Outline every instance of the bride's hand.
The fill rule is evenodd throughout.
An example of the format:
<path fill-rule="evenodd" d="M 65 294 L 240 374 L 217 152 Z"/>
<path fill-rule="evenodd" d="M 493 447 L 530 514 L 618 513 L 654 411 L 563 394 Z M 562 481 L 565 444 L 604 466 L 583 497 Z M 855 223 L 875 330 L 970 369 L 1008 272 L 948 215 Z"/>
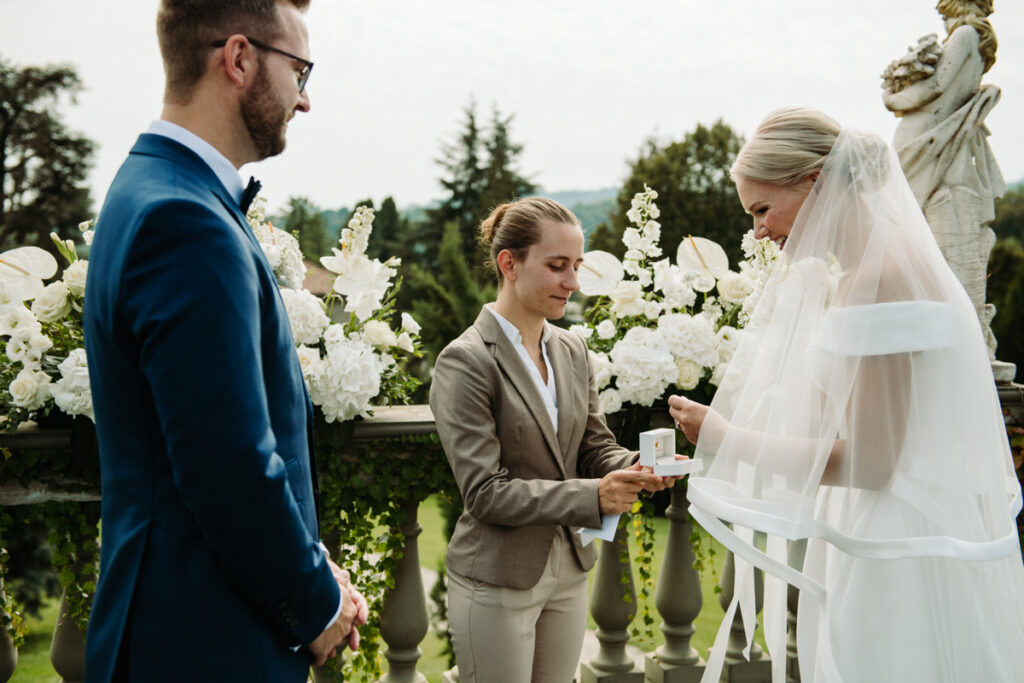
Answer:
<path fill-rule="evenodd" d="M 688 441 L 694 444 L 697 443 L 702 425 L 709 409 L 707 406 L 677 395 L 668 398 L 669 412 L 675 422 L 677 429 L 681 430 Z"/>

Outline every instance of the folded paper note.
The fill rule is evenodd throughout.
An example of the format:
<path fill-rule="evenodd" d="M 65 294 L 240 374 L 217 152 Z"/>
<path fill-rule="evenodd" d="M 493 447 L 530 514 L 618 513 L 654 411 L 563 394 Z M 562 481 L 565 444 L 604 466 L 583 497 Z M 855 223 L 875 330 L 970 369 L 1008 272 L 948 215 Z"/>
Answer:
<path fill-rule="evenodd" d="M 606 541 L 612 541 L 615 535 L 620 517 L 619 513 L 614 515 L 602 515 L 602 525 L 600 529 L 581 528 L 578 532 L 583 546 L 587 546 L 596 538 Z"/>

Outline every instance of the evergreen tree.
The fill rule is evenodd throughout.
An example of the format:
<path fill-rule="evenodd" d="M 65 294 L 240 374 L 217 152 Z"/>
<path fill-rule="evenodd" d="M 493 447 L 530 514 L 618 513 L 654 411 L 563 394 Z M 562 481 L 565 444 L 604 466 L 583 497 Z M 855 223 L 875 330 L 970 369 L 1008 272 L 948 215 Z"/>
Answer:
<path fill-rule="evenodd" d="M 997 241 L 990 256 L 987 299 L 996 306 L 996 315 L 991 325 L 998 344 L 996 355 L 999 360 L 1015 363 L 1018 367 L 1018 380 L 1020 376 L 1020 368 L 1024 368 L 1024 249 L 1016 238 Z"/>
<path fill-rule="evenodd" d="M 49 232 L 54 231 L 66 238 L 79 238 L 78 224 L 91 216 L 91 200 L 85 183 L 94 147 L 93 141 L 67 130 L 57 110 L 66 97 L 72 102 L 82 87 L 79 77 L 70 66 L 18 67 L 0 58 L 0 249 L 26 244 L 52 248 Z"/>
<path fill-rule="evenodd" d="M 320 257 L 329 253 L 332 243 L 327 223 L 322 211 L 306 197 L 293 196 L 289 199 L 288 212 L 284 218 L 284 228 L 296 236 L 303 255 L 306 260 L 318 262 Z"/>
<path fill-rule="evenodd" d="M 389 196 L 382 201 L 380 208 L 376 210 L 372 239 L 368 248 L 368 255 L 372 258 L 378 258 L 382 261 L 396 255 L 404 261 L 409 260 L 414 250 L 410 240 L 411 227 L 408 220 L 401 215 L 393 198 Z"/>
<path fill-rule="evenodd" d="M 657 204 L 660 209 L 661 243 L 665 256 L 674 259 L 679 243 L 687 236 L 703 236 L 718 242 L 725 250 L 734 265 L 742 258 L 741 237 L 751 226 L 750 219 L 743 210 L 728 172 L 742 144 L 742 139 L 726 124 L 719 120 L 710 127 L 699 125 L 681 141 L 661 145 L 653 138 L 648 140 L 637 159 L 631 162 L 630 173 L 617 198 L 617 209 L 612 214 L 610 227 L 618 246 L 608 244 L 607 236 L 603 232 L 597 240 L 607 250 L 620 255 L 624 252 L 619 239 L 629 224 L 626 215 L 635 193 L 643 191 L 644 183 L 658 192 Z"/>
<path fill-rule="evenodd" d="M 1008 190 L 1004 196 L 995 202 L 995 220 L 991 226 L 999 239 L 1014 238 L 1018 240 L 1024 240 L 1024 185 L 1020 185 L 1014 189 Z"/>

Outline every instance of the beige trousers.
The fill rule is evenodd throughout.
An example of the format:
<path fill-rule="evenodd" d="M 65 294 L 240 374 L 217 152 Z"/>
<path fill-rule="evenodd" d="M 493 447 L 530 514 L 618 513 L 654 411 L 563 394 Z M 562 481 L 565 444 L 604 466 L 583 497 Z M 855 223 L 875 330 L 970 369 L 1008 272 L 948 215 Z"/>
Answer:
<path fill-rule="evenodd" d="M 578 567 L 563 528 L 555 536 L 545 569 L 538 583 L 532 589 L 522 590 L 504 588 L 482 582 L 448 571 L 448 608 L 450 629 L 461 681 L 465 683 L 569 683 L 573 678 L 579 660 L 586 623 L 587 605 L 587 573 Z"/>

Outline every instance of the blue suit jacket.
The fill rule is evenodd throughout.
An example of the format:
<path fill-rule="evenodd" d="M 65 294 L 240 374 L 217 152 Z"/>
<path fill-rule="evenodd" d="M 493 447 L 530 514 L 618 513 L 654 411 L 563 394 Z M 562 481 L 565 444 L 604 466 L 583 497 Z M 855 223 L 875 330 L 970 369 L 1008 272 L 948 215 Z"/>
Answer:
<path fill-rule="evenodd" d="M 117 174 L 99 217 L 91 251 L 84 312 L 86 345 L 99 442 L 102 478 L 102 541 L 100 574 L 88 632 L 86 681 L 305 681 L 310 661 L 308 651 L 291 647 L 312 642 L 336 612 L 340 594 L 319 545 L 312 468 L 312 413 L 287 318 L 271 269 L 239 209 L 211 170 L 193 151 L 164 137 L 144 133 Z"/>

